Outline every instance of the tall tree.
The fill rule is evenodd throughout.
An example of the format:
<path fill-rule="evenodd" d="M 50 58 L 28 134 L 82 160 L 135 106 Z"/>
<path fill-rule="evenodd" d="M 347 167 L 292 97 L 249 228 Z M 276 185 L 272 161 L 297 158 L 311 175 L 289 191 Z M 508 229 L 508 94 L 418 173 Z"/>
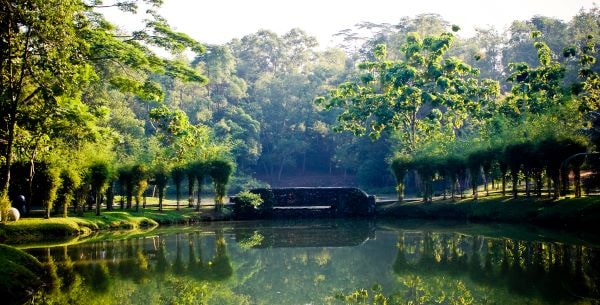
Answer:
<path fill-rule="evenodd" d="M 0 190 L 3 196 L 7 196 L 10 179 L 10 168 L 13 161 L 16 132 L 19 120 L 27 119 L 21 116 L 25 108 L 37 105 L 58 109 L 56 96 L 67 95 L 75 95 L 78 90 L 73 86 L 88 81 L 90 67 L 85 61 L 85 45 L 79 38 L 80 32 L 86 28 L 85 18 L 79 13 L 83 10 L 83 4 L 78 0 L 56 1 L 47 1 L 34 0 L 30 1 L 0 1 L 0 76 L 0 111 L 2 115 L 0 130 L 3 165 Z"/>
<path fill-rule="evenodd" d="M 495 97 L 499 89 L 491 80 L 488 86 L 483 86 L 473 77 L 477 74 L 472 68 L 456 58 L 448 58 L 444 57 L 454 38 L 451 32 L 422 39 L 415 33 L 409 35 L 403 49 L 404 61 L 386 61 L 386 46 L 378 45 L 374 53 L 378 61 L 361 63 L 359 67 L 363 73 L 359 82 L 347 82 L 331 92 L 328 98 L 320 98 L 316 101 L 329 109 L 340 108 L 344 111 L 338 117 L 338 130 L 348 129 L 358 135 L 366 133 L 373 139 L 378 138 L 385 129 L 399 130 L 402 142 L 406 151 L 412 153 L 425 138 L 444 133 L 454 134 L 462 125 L 469 112 L 475 111 Z"/>

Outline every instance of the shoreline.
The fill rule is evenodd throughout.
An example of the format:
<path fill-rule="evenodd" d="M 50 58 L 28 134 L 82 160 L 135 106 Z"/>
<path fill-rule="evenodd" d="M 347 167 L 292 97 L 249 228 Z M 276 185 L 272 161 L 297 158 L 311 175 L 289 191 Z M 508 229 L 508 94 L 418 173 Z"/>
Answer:
<path fill-rule="evenodd" d="M 377 203 L 375 218 L 389 220 L 405 220 L 416 219 L 439 221 L 451 220 L 478 223 L 523 224 L 576 232 L 583 231 L 598 231 L 597 225 L 600 221 L 600 197 L 591 196 L 578 198 L 565 198 L 554 200 L 544 197 L 520 197 L 515 199 L 497 194 L 477 198 L 436 200 L 431 203 L 411 201 L 399 203 L 391 200 Z M 0 225 L 0 243 L 11 245 L 30 244 L 48 242 L 63 242 L 68 244 L 80 242 L 95 233 L 104 233 L 135 234 L 142 231 L 146 232 L 160 226 L 177 225 L 188 225 L 205 222 L 235 220 L 227 209 L 220 213 L 215 212 L 213 206 L 204 205 L 198 213 L 194 208 L 185 207 L 178 211 L 172 209 L 161 212 L 151 209 L 142 209 L 138 212 L 127 210 L 104 211 L 99 217 L 93 212 L 86 212 L 84 216 L 56 217 L 48 219 L 40 218 L 24 218 L 18 221 Z"/>

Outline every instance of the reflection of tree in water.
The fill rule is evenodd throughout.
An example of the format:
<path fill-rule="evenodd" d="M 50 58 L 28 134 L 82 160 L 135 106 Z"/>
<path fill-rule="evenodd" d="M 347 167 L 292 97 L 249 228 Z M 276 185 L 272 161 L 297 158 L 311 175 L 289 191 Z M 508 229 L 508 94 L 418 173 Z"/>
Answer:
<path fill-rule="evenodd" d="M 197 303 L 200 299 L 205 300 L 211 295 L 221 297 L 228 292 L 224 289 L 217 293 L 208 288 L 216 281 L 222 281 L 232 277 L 233 271 L 222 231 L 216 233 L 214 239 L 195 233 L 188 234 L 189 247 L 186 260 L 181 234 L 176 235 L 174 248 L 171 241 L 159 236 L 108 242 L 93 243 L 71 247 L 50 248 L 30 251 L 45 264 L 48 271 L 49 287 L 33 299 L 32 304 L 65 304 L 69 303 L 86 304 L 123 304 L 124 300 L 116 300 L 113 292 L 122 289 L 135 289 L 139 285 L 148 284 L 151 280 L 155 283 L 149 288 L 151 296 L 143 296 L 151 302 L 162 302 L 184 296 Z M 211 259 L 203 259 L 203 247 L 210 247 Z M 226 297 L 235 299 L 239 297 L 230 292 Z M 131 302 L 138 303 L 130 292 Z M 115 282 L 119 283 L 122 287 L 115 287 Z M 203 238 L 209 243 L 203 243 Z"/>
<path fill-rule="evenodd" d="M 600 252 L 596 249 L 578 245 L 568 245 L 559 243 L 523 241 L 508 239 L 495 239 L 451 233 L 417 232 L 400 232 L 398 250 L 393 270 L 404 286 L 404 297 L 408 299 L 425 298 L 426 292 L 431 291 L 438 285 L 431 279 L 445 278 L 457 281 L 458 288 L 466 279 L 483 287 L 507 288 L 509 293 L 515 293 L 523 297 L 543 298 L 547 302 L 570 302 L 580 300 L 596 300 L 600 299 L 598 271 Z M 414 304 L 425 304 L 416 300 Z"/>

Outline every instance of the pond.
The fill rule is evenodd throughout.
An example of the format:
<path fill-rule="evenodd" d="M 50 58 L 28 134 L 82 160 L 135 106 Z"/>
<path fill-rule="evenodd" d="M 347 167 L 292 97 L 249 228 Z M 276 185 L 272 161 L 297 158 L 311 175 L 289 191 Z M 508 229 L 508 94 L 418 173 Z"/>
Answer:
<path fill-rule="evenodd" d="M 71 246 L 31 248 L 26 250 L 48 266 L 54 280 L 46 292 L 35 297 L 33 304 L 334 304 L 371 304 L 387 300 L 388 304 L 600 304 L 600 247 L 584 238 L 536 229 L 501 225 L 433 224 L 352 220 L 299 221 L 272 221 L 205 224 L 197 227 L 171 227 L 139 237 L 113 241 L 92 242 Z"/>

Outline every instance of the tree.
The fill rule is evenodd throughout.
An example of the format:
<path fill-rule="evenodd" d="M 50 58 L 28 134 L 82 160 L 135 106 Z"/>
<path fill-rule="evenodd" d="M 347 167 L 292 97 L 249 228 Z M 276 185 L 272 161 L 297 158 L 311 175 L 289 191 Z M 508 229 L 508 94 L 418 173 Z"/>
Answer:
<path fill-rule="evenodd" d="M 135 208 L 136 212 L 139 211 L 139 206 L 141 199 L 142 201 L 142 196 L 146 190 L 148 186 L 148 171 L 146 166 L 142 164 L 137 164 L 132 167 L 131 171 L 133 188 L 135 196 L 135 204 L 136 202 Z"/>
<path fill-rule="evenodd" d="M 201 160 L 197 160 L 191 164 L 191 170 L 193 174 L 196 179 L 198 185 L 197 190 L 197 196 L 196 211 L 200 212 L 201 200 L 202 186 L 204 179 L 209 173 L 210 169 L 210 164 L 205 161 Z"/>
<path fill-rule="evenodd" d="M 522 165 L 522 161 L 521 157 L 526 151 L 530 147 L 524 143 L 513 143 L 515 144 L 508 145 L 505 149 L 505 159 L 511 174 L 512 184 L 512 193 L 513 198 L 517 198 L 518 194 L 518 190 L 519 174 L 521 170 Z"/>
<path fill-rule="evenodd" d="M 408 170 L 412 168 L 412 159 L 407 155 L 399 155 L 392 160 L 391 167 L 397 182 L 398 202 L 402 202 L 404 198 L 404 187 L 405 189 L 404 183 L 405 177 L 408 171 Z"/>
<path fill-rule="evenodd" d="M 83 59 L 82 41 L 78 37 L 79 31 L 85 28 L 84 18 L 78 13 L 82 9 L 80 1 L 75 0 L 59 1 L 45 1 L 35 0 L 25 2 L 1 1 L 0 6 L 0 38 L 0 75 L 0 111 L 2 115 L 0 134 L 2 141 L 3 170 L 0 179 L 2 196 L 7 196 L 10 180 L 10 170 L 13 160 L 16 131 L 22 112 L 27 108 L 37 106 L 57 109 L 56 95 L 72 96 L 76 91 L 72 86 L 77 83 L 83 83 L 87 81 L 89 67 Z"/>
<path fill-rule="evenodd" d="M 125 166 L 118 169 L 118 179 L 120 187 L 121 198 L 120 199 L 120 206 L 122 210 L 124 206 L 128 209 L 131 209 L 131 205 L 133 196 L 134 182 L 132 174 L 132 168 L 128 166 Z M 126 200 L 126 206 L 125 203 L 125 198 Z"/>
<path fill-rule="evenodd" d="M 208 165 L 208 173 L 213 180 L 215 191 L 215 210 L 220 211 L 224 203 L 224 198 L 226 194 L 226 188 L 232 173 L 233 173 L 234 167 L 233 162 L 226 160 L 212 160 Z"/>
<path fill-rule="evenodd" d="M 57 191 L 61 183 L 60 178 L 60 170 L 51 164 L 43 163 L 38 170 L 37 177 L 37 182 L 39 185 L 40 190 L 39 191 L 40 199 L 45 209 L 45 218 L 50 218 L 53 205 L 57 197 Z"/>
<path fill-rule="evenodd" d="M 187 177 L 188 187 L 188 207 L 193 207 L 194 205 L 194 189 L 196 177 L 195 176 L 195 172 L 194 163 L 190 162 L 186 164 L 185 171 Z"/>
<path fill-rule="evenodd" d="M 75 170 L 71 169 L 63 169 L 60 174 L 61 186 L 59 190 L 59 194 L 60 204 L 63 209 L 63 217 L 68 217 L 68 208 L 71 204 L 74 199 L 75 194 L 77 190 L 81 183 L 81 176 Z"/>
<path fill-rule="evenodd" d="M 163 210 L 163 202 L 164 192 L 166 187 L 168 183 L 170 170 L 167 164 L 163 162 L 156 164 L 153 170 L 153 174 L 154 182 L 158 190 L 158 195 L 159 199 L 158 210 L 162 212 Z"/>
<path fill-rule="evenodd" d="M 109 181 L 111 174 L 109 165 L 105 162 L 101 161 L 97 161 L 92 164 L 89 169 L 89 179 L 94 195 L 95 202 L 96 208 L 96 216 L 100 216 L 100 208 L 102 201 L 103 193 Z"/>
<path fill-rule="evenodd" d="M 371 138 L 378 138 L 384 129 L 394 129 L 399 130 L 402 142 L 407 152 L 411 153 L 426 139 L 441 133 L 453 133 L 462 126 L 466 114 L 471 110 L 476 111 L 498 93 L 498 86 L 480 86 L 478 81 L 473 78 L 477 72 L 458 59 L 444 57 L 454 38 L 451 33 L 427 37 L 423 40 L 415 33 L 409 34 L 402 48 L 404 52 L 404 61 L 391 62 L 386 60 L 386 46 L 378 45 L 374 52 L 377 61 L 360 63 L 359 68 L 364 72 L 359 82 L 348 82 L 331 91 L 328 99 L 318 98 L 317 103 L 324 105 L 326 109 L 341 108 L 343 112 L 339 116 L 337 130 L 349 130 L 358 135 L 368 132 Z"/>
<path fill-rule="evenodd" d="M 155 73 L 192 82 L 206 83 L 207 79 L 191 68 L 175 60 L 161 59 L 152 52 L 151 46 L 178 53 L 187 50 L 200 54 L 204 49 L 200 44 L 185 34 L 173 31 L 166 22 L 155 10 L 162 2 L 157 0 L 144 1 L 149 7 L 143 29 L 123 35 L 97 11 L 105 7 L 94 1 L 90 3 L 78 0 L 60 1 L 39 1 L 13 2 L 7 1 L 1 2 L 0 17 L 1 21 L 0 68 L 0 111 L 2 118 L 0 129 L 0 151 L 3 157 L 0 194 L 6 198 L 10 179 L 10 170 L 15 151 L 17 132 L 30 136 L 34 143 L 39 143 L 39 139 L 48 139 L 49 146 L 57 146 L 56 138 L 66 138 L 69 145 L 76 145 L 75 141 L 95 141 L 95 139 L 80 137 L 80 127 L 93 127 L 96 118 L 103 118 L 108 112 L 106 105 L 106 92 L 116 89 L 127 94 L 132 94 L 145 101 L 160 102 L 163 96 L 162 89 L 150 79 L 151 74 Z M 116 1 L 113 6 L 127 12 L 136 13 L 137 7 L 136 1 Z M 35 151 L 40 146 L 32 145 L 31 161 L 35 158 Z"/>
<path fill-rule="evenodd" d="M 185 168 L 182 166 L 174 166 L 171 170 L 171 177 L 175 185 L 176 193 L 176 199 L 177 205 L 176 210 L 179 210 L 180 208 L 181 187 L 181 183 L 182 183 L 185 177 Z"/>

